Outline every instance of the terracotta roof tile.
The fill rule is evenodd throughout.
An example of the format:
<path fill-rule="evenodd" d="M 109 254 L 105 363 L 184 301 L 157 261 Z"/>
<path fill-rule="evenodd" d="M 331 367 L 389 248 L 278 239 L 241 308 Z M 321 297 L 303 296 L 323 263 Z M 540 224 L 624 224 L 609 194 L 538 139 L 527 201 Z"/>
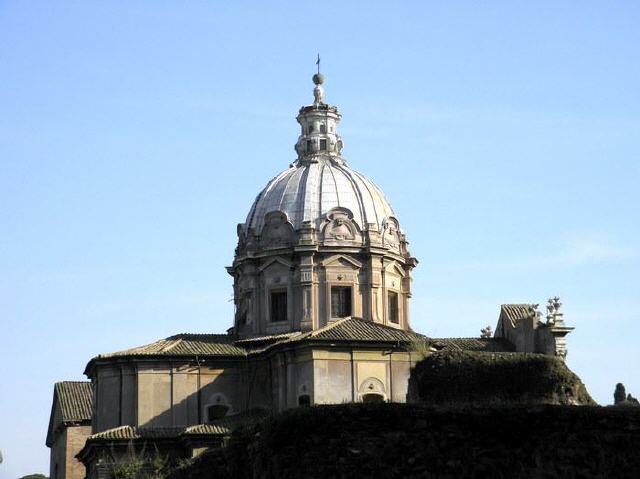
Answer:
<path fill-rule="evenodd" d="M 88 440 L 95 441 L 102 441 L 146 439 L 155 439 L 176 438 L 181 436 L 198 435 L 226 435 L 230 434 L 232 430 L 242 425 L 253 424 L 270 414 L 264 410 L 251 410 L 244 413 L 219 419 L 207 424 L 201 424 L 184 427 L 136 427 L 128 425 L 118 427 L 106 430 L 89 436 Z"/>
<path fill-rule="evenodd" d="M 336 341 L 360 341 L 383 342 L 407 342 L 423 337 L 411 331 L 403 330 L 366 320 L 355 318 L 345 318 L 310 333 L 309 337 L 313 339 Z"/>
<path fill-rule="evenodd" d="M 239 426 L 252 425 L 268 416 L 270 412 L 266 410 L 258 409 L 253 409 L 239 414 L 218 419 L 208 424 L 202 424 L 188 427 L 184 430 L 183 435 L 196 435 L 205 434 L 224 435 L 228 434 Z"/>
<path fill-rule="evenodd" d="M 126 425 L 99 432 L 88 437 L 88 440 L 122 440 L 145 439 L 151 439 L 174 438 L 179 436 L 184 431 L 184 427 L 160 427 L 148 428 Z"/>
<path fill-rule="evenodd" d="M 233 344 L 233 339 L 230 335 L 224 334 L 195 334 L 183 333 L 160 340 L 150 344 L 116 352 L 98 355 L 95 359 L 102 359 L 120 357 L 161 356 L 193 356 L 197 355 L 206 356 L 245 356 L 245 350 Z"/>
<path fill-rule="evenodd" d="M 201 424 L 193 426 L 188 427 L 183 431 L 183 435 L 227 435 L 231 433 L 232 429 L 228 425 L 220 424 L 215 424 Z"/>
<path fill-rule="evenodd" d="M 57 398 L 61 413 L 63 423 L 70 423 L 91 420 L 92 416 L 93 392 L 93 388 L 91 382 L 87 381 L 63 381 L 55 384 L 54 389 L 54 398 Z"/>
<path fill-rule="evenodd" d="M 208 356 L 245 357 L 248 353 L 257 354 L 269 348 L 284 344 L 308 340 L 313 341 L 326 341 L 337 342 L 342 341 L 395 343 L 400 342 L 406 343 L 425 337 L 412 331 L 407 331 L 357 318 L 344 318 L 331 323 L 317 330 L 309 332 L 294 332 L 243 339 L 234 341 L 232 336 L 227 334 L 180 334 L 163 339 L 150 344 L 112 353 L 101 354 L 91 360 L 87 366 L 85 373 L 90 370 L 93 361 L 115 358 L 140 357 L 179 357 Z"/>
<path fill-rule="evenodd" d="M 453 351 L 474 351 L 497 352 L 511 352 L 515 351 L 514 345 L 504 338 L 435 338 L 430 341 L 432 345 L 436 350 Z"/>
<path fill-rule="evenodd" d="M 534 314 L 534 304 L 502 304 L 501 307 L 501 316 L 504 316 L 514 326 L 523 319 L 530 317 Z"/>
<path fill-rule="evenodd" d="M 392 343 L 408 343 L 425 337 L 412 331 L 408 331 L 357 318 L 343 318 L 319 329 L 304 333 L 297 334 L 287 339 L 274 343 L 274 347 L 279 345 L 307 341 L 336 342 L 351 342 Z"/>
<path fill-rule="evenodd" d="M 254 349 L 264 347 L 272 344 L 278 342 L 285 340 L 289 340 L 301 335 L 305 333 L 297 331 L 285 333 L 272 335 L 254 337 L 238 340 L 234 343 L 238 346 L 248 349 Z"/>

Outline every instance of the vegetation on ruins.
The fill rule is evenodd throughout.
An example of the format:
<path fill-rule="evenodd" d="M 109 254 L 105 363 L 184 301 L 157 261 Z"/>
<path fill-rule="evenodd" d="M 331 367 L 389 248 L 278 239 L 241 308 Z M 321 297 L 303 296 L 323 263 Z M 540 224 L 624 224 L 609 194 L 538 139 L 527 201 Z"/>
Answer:
<path fill-rule="evenodd" d="M 577 375 L 572 372 L 560 358 L 541 354 L 517 353 L 500 353 L 449 351 L 431 354 L 415 366 L 409 384 L 410 401 L 437 405 L 528 405 L 543 404 L 596 405 Z"/>

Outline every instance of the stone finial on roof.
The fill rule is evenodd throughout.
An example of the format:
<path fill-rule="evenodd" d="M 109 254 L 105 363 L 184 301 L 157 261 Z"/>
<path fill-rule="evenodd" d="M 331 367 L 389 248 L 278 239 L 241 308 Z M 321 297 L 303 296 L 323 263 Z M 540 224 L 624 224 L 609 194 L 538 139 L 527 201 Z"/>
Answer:
<path fill-rule="evenodd" d="M 619 404 L 625 401 L 626 397 L 626 393 L 625 386 L 621 383 L 617 383 L 616 386 L 614 393 L 614 404 Z"/>
<path fill-rule="evenodd" d="M 481 338 L 490 338 L 493 336 L 493 332 L 491 327 L 490 325 L 482 329 L 481 330 Z"/>
<path fill-rule="evenodd" d="M 538 322 L 539 322 L 541 317 L 542 317 L 542 312 L 539 311 L 539 304 L 531 304 L 531 309 L 534 320 L 535 320 Z"/>
<path fill-rule="evenodd" d="M 549 298 L 546 308 L 547 308 L 547 324 L 553 325 L 555 324 L 559 325 L 563 324 L 563 314 L 561 311 L 562 304 L 559 297 L 555 296 L 556 297 Z"/>

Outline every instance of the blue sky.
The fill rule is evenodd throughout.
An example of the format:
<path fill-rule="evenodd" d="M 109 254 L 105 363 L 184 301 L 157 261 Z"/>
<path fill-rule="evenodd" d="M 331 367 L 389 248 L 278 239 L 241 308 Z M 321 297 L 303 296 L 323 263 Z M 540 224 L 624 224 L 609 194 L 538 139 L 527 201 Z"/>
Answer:
<path fill-rule="evenodd" d="M 237 222 L 243 221 L 256 194 L 267 181 L 295 159 L 296 109 L 311 101 L 315 54 L 321 53 L 327 100 L 341 108 L 346 161 L 381 185 L 394 208 L 421 264 L 415 269 L 412 327 L 431 336 L 476 336 L 485 325 L 495 326 L 501 302 L 544 302 L 554 294 L 563 298 L 566 321 L 577 329 L 569 337 L 569 364 L 599 403 L 611 403 L 615 382 L 623 381 L 629 392 L 640 396 L 640 282 L 640 87 L 640 5 L 636 2 L 271 2 L 137 2 L 0 1 L 0 371 L 4 381 L 0 398 L 0 448 L 4 453 L 0 479 L 48 470 L 48 451 L 44 443 L 54 381 L 81 378 L 85 363 L 96 354 L 142 344 L 179 332 L 221 332 L 232 323 L 231 279 L 223 269 L 232 262 Z"/>

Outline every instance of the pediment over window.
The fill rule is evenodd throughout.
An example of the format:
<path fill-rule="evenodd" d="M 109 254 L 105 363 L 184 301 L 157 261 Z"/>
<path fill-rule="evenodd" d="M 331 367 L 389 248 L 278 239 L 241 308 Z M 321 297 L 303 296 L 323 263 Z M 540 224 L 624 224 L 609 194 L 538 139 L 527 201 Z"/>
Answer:
<path fill-rule="evenodd" d="M 288 270 L 293 268 L 293 263 L 279 257 L 271 259 L 262 265 L 258 268 L 261 272 L 269 268 L 280 266 L 284 267 Z"/>
<path fill-rule="evenodd" d="M 329 267 L 349 267 L 353 269 L 360 269 L 364 265 L 360 262 L 349 256 L 337 254 L 330 257 L 321 262 L 321 265 L 326 268 Z"/>
<path fill-rule="evenodd" d="M 406 276 L 406 272 L 398 263 L 394 261 L 385 267 L 386 271 L 393 274 L 396 274 L 403 278 Z"/>

